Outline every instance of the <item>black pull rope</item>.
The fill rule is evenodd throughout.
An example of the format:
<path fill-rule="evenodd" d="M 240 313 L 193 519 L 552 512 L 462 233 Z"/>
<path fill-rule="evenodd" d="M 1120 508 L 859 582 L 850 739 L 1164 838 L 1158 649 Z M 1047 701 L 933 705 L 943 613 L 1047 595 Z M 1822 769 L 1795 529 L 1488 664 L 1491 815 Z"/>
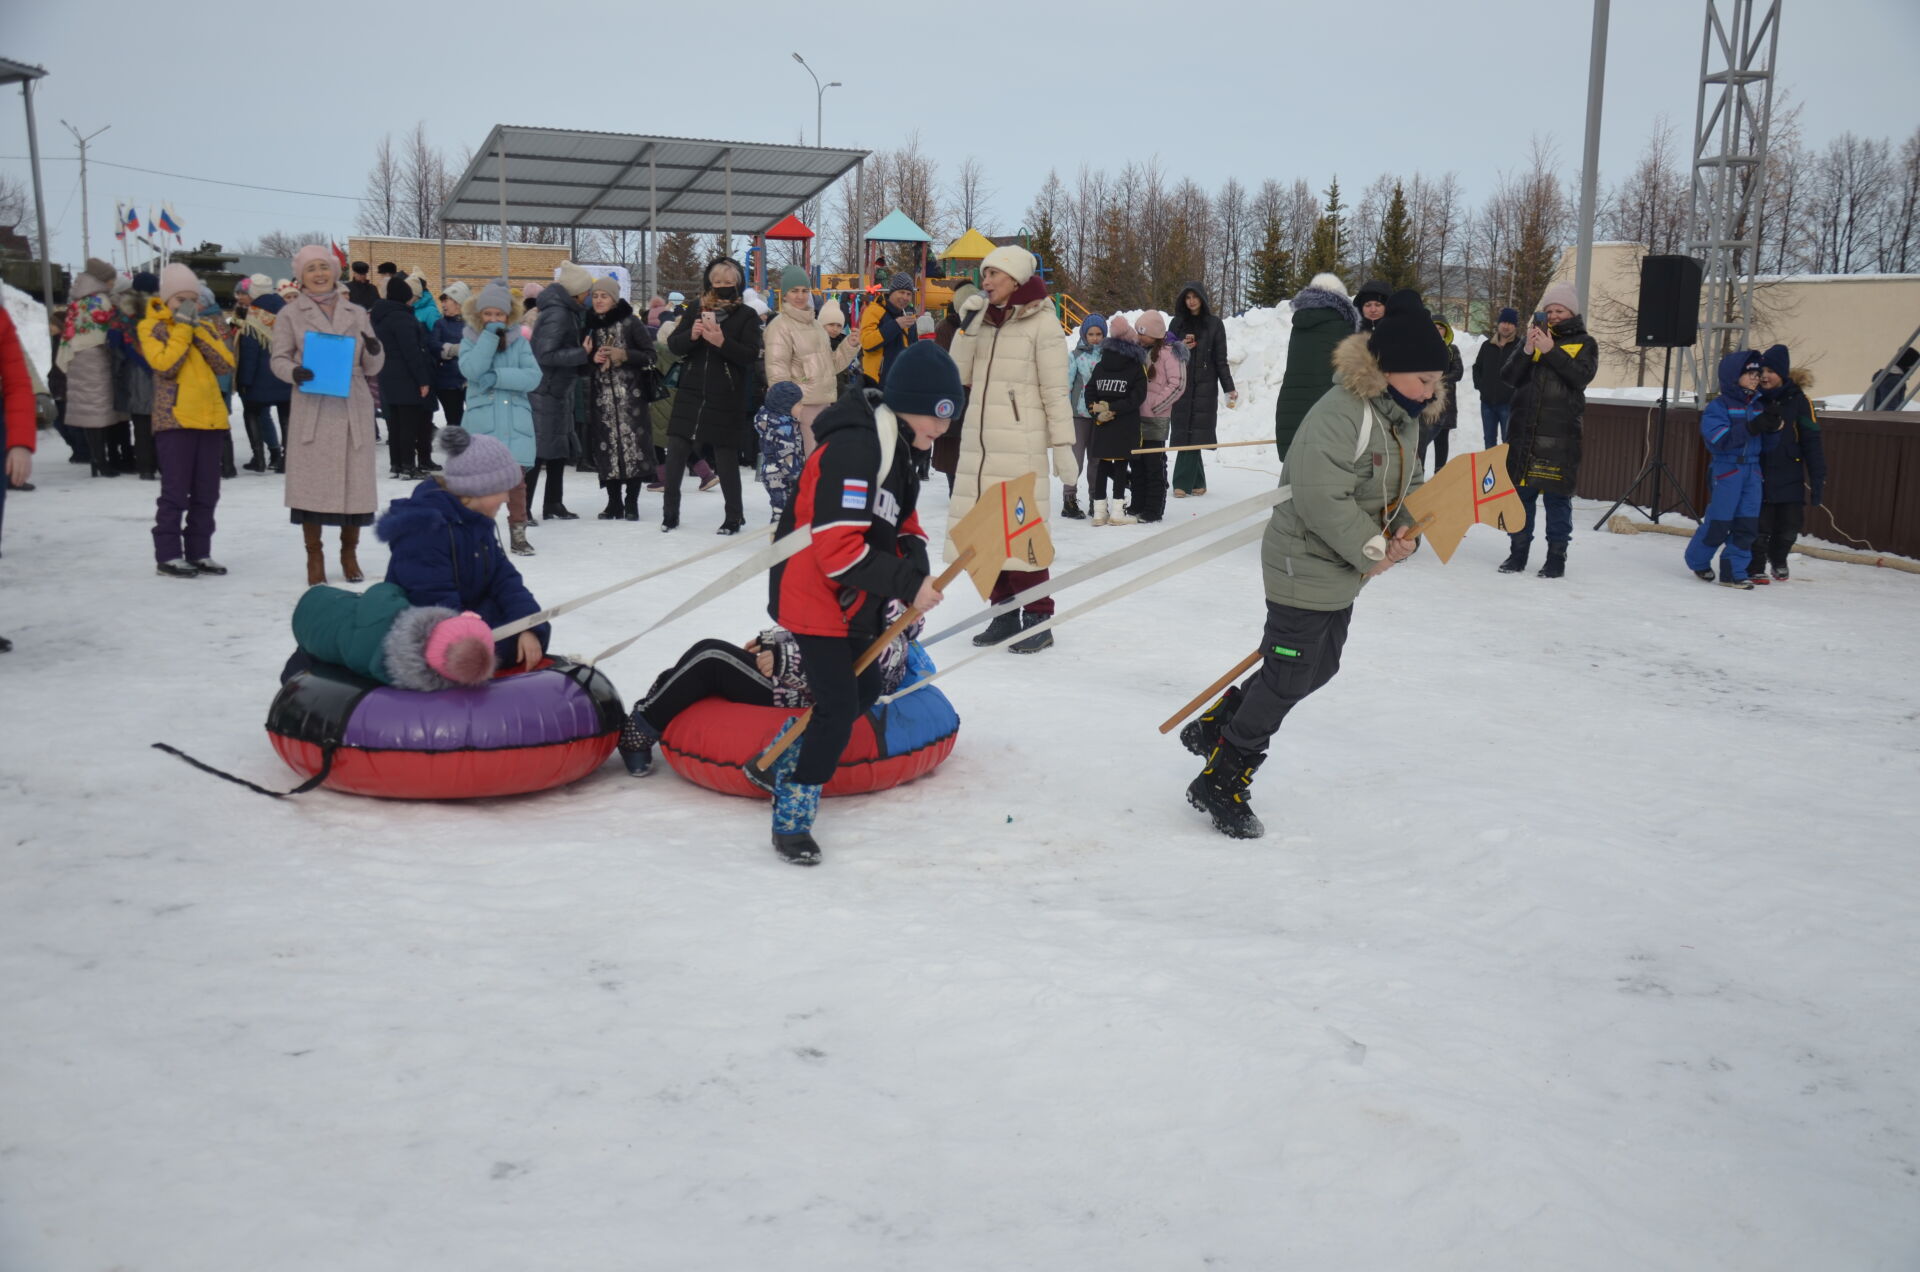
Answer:
<path fill-rule="evenodd" d="M 170 745 L 156 742 L 152 747 L 179 758 L 199 770 L 234 783 L 258 794 L 277 799 L 304 794 L 320 786 L 330 774 L 337 748 L 336 744 L 327 744 L 322 747 L 322 766 L 316 775 L 296 788 L 284 792 L 267 789 L 237 776 L 218 769 L 197 759 Z"/>

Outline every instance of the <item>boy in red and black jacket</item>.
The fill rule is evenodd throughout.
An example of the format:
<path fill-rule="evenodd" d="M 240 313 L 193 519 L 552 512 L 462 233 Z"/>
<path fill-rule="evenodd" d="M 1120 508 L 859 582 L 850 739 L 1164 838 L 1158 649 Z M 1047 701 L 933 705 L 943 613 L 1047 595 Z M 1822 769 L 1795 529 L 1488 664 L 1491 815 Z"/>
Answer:
<path fill-rule="evenodd" d="M 797 864 L 816 864 L 820 850 L 810 834 L 822 787 L 832 776 L 858 718 L 880 695 L 881 669 L 877 663 L 856 676 L 853 665 L 883 630 L 882 612 L 890 598 L 927 612 L 943 599 L 932 583 L 927 538 L 916 513 L 920 485 L 907 449 L 928 450 L 959 411 L 964 391 L 952 357 L 932 342 L 918 342 L 900 354 L 889 369 L 883 389 L 851 392 L 820 415 L 813 425 L 817 443 L 775 532 L 778 540 L 804 524 L 812 530 L 810 544 L 772 569 L 769 614 L 794 636 L 815 702 L 811 721 L 799 744 L 783 753 L 772 767 L 774 847 Z"/>

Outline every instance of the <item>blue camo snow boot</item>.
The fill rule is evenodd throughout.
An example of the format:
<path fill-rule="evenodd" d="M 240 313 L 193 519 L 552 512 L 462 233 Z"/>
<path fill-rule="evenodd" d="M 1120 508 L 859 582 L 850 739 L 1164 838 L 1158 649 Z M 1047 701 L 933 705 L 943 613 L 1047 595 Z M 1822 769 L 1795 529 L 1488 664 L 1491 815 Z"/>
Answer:
<path fill-rule="evenodd" d="M 763 770 L 758 764 L 759 754 L 742 766 L 742 771 L 751 783 L 770 794 L 775 793 L 779 782 L 790 776 L 798 762 L 801 746 L 797 743 L 788 747 L 771 765 Z M 786 723 L 768 745 L 769 749 L 787 735 L 797 724 L 798 716 Z"/>
<path fill-rule="evenodd" d="M 643 717 L 640 704 L 636 703 L 618 741 L 618 748 L 631 777 L 647 777 L 652 771 L 653 747 L 659 740 L 659 735 Z"/>
<path fill-rule="evenodd" d="M 775 785 L 772 820 L 772 844 L 781 856 L 794 864 L 812 866 L 820 861 L 820 849 L 810 832 L 818 811 L 822 786 L 793 783 L 784 776 Z"/>

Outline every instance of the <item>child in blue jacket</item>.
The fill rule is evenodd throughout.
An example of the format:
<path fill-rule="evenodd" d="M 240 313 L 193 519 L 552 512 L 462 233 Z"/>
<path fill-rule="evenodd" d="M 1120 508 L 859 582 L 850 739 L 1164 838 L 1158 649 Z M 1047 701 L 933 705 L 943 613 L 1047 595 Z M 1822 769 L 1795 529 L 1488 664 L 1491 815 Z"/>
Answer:
<path fill-rule="evenodd" d="M 771 506 L 773 522 L 778 522 L 799 482 L 805 455 L 798 422 L 793 412 L 804 396 L 801 386 L 791 381 L 779 381 L 770 386 L 753 421 L 759 444 L 759 473 Z"/>
<path fill-rule="evenodd" d="M 1761 357 L 1749 349 L 1724 355 L 1718 367 L 1720 393 L 1703 411 L 1699 428 L 1710 453 L 1712 491 L 1706 513 L 1684 552 L 1686 563 L 1699 579 L 1745 590 L 1754 590 L 1748 577 L 1752 546 L 1757 532 L 1762 492 L 1760 465 L 1761 435 L 1779 427 L 1779 418 L 1766 412 L 1760 398 Z M 1717 581 L 1712 566 L 1714 555 L 1724 545 Z"/>
<path fill-rule="evenodd" d="M 447 428 L 440 431 L 439 441 L 448 458 L 442 472 L 418 484 L 409 498 L 393 501 L 377 523 L 376 533 L 392 550 L 386 580 L 402 588 L 412 606 L 437 606 L 457 612 L 473 611 L 493 629 L 540 611 L 500 541 L 494 521 L 510 490 L 522 481 L 520 469 L 506 446 L 491 437 L 470 434 L 463 428 Z M 495 646 L 502 665 L 516 663 L 530 670 L 540 662 L 548 643 L 551 628 L 545 623 Z"/>

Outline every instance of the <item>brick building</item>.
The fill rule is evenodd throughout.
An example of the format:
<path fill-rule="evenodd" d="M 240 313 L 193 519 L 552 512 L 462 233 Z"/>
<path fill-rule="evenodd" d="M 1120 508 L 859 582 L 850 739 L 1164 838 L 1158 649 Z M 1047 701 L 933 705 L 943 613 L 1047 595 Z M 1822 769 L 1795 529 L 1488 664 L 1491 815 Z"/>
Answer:
<path fill-rule="evenodd" d="M 392 260 L 405 273 L 417 268 L 437 293 L 444 284 L 440 276 L 440 241 L 436 239 L 354 236 L 347 243 L 348 260 L 366 261 L 370 267 Z M 500 275 L 501 251 L 499 242 L 449 240 L 446 244 L 446 282 L 465 281 L 475 289 Z M 509 281 L 517 296 L 525 283 L 549 283 L 556 268 L 570 257 L 567 246 L 512 243 L 508 244 Z"/>

